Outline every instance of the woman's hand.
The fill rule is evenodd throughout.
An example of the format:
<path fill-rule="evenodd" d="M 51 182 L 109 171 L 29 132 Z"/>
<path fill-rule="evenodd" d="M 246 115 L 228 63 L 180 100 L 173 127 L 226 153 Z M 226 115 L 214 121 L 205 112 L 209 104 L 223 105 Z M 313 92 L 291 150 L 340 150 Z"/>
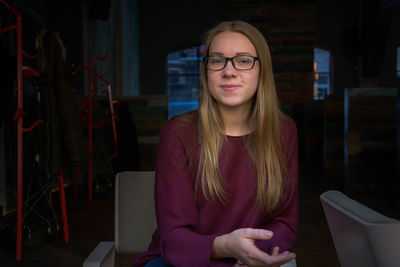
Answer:
<path fill-rule="evenodd" d="M 232 257 L 238 259 L 237 266 L 260 267 L 276 267 L 286 263 L 295 258 L 295 254 L 286 251 L 282 253 L 279 253 L 279 248 L 275 247 L 271 255 L 262 251 L 256 247 L 255 240 L 259 239 L 266 240 L 272 238 L 273 232 L 262 229 L 245 228 L 236 230 L 228 234 L 216 237 L 214 240 L 212 258 L 217 258 Z"/>

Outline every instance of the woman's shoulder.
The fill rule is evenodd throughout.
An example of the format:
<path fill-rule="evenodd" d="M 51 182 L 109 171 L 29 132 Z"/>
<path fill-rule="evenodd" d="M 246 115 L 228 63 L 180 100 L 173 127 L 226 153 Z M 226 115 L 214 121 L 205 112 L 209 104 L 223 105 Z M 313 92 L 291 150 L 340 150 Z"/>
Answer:
<path fill-rule="evenodd" d="M 197 110 L 195 110 L 179 115 L 175 116 L 171 118 L 166 122 L 162 128 L 161 134 L 164 135 L 169 135 L 177 137 L 181 137 L 191 135 L 197 133 L 197 127 L 198 115 Z"/>
<path fill-rule="evenodd" d="M 295 121 L 292 118 L 285 114 L 282 114 L 281 119 L 281 129 L 285 132 L 293 132 L 293 131 L 297 132 L 297 129 Z"/>

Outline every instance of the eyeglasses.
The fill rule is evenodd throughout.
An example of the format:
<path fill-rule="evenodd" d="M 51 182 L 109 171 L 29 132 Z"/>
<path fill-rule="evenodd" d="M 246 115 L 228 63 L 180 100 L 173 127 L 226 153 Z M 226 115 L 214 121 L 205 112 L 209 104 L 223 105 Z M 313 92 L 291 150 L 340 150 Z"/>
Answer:
<path fill-rule="evenodd" d="M 249 70 L 253 68 L 257 59 L 259 62 L 259 58 L 247 55 L 241 55 L 229 58 L 222 56 L 212 56 L 204 57 L 203 60 L 205 65 L 208 70 L 218 71 L 223 69 L 225 68 L 228 61 L 232 61 L 231 62 L 233 66 L 236 70 Z"/>

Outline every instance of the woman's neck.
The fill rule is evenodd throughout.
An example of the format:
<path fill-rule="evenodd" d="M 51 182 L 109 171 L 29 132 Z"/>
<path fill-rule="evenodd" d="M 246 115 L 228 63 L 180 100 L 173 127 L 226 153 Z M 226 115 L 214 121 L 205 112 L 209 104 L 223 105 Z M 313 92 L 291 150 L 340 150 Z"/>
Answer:
<path fill-rule="evenodd" d="M 242 136 L 248 134 L 252 131 L 250 124 L 249 126 L 248 114 L 249 116 L 250 107 L 232 108 L 223 107 L 219 107 L 223 122 L 224 122 L 224 134 L 231 136 Z"/>

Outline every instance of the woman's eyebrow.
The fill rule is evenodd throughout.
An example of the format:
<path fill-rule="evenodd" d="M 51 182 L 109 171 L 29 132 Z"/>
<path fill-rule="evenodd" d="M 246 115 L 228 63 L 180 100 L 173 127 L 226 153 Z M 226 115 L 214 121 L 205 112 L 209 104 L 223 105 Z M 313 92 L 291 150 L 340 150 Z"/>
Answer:
<path fill-rule="evenodd" d="M 251 55 L 251 53 L 247 52 L 238 52 L 234 55 L 236 56 L 241 55 Z M 213 53 L 209 53 L 209 55 L 213 55 L 222 56 L 224 55 L 224 53 L 218 52 L 211 52 Z"/>
<path fill-rule="evenodd" d="M 241 55 L 250 55 L 251 57 L 251 53 L 249 52 L 240 52 L 236 53 L 236 56 Z"/>
<path fill-rule="evenodd" d="M 220 52 L 213 52 L 209 54 L 212 55 L 223 56 L 224 54 Z"/>

